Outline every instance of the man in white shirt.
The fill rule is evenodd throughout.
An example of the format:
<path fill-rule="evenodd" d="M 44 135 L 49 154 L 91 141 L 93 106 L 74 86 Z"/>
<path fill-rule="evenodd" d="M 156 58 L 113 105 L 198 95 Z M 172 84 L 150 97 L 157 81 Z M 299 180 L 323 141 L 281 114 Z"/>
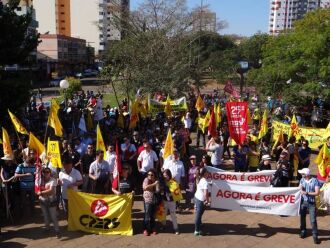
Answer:
<path fill-rule="evenodd" d="M 145 149 L 141 152 L 137 160 L 138 168 L 139 172 L 144 176 L 150 169 L 156 169 L 157 171 L 158 165 L 158 158 L 155 152 L 155 151 L 152 150 L 150 145 L 148 142 L 144 142 L 143 146 L 144 146 Z"/>
<path fill-rule="evenodd" d="M 96 153 L 96 160 L 90 165 L 89 172 L 89 176 L 93 181 L 93 187 L 92 192 L 96 194 L 106 194 L 108 193 L 109 185 L 109 181 L 112 176 L 110 171 L 110 167 L 108 162 L 104 160 L 104 152 L 100 150 L 99 149 Z"/>
<path fill-rule="evenodd" d="M 206 147 L 206 151 L 212 152 L 211 157 L 211 162 L 214 167 L 219 168 L 220 168 L 221 164 L 222 164 L 223 150 L 224 150 L 222 144 L 221 146 L 220 142 L 221 144 L 220 139 L 219 137 L 215 137 L 210 140 L 210 144 L 209 145 L 207 149 Z"/>
<path fill-rule="evenodd" d="M 82 177 L 79 171 L 72 167 L 72 159 L 69 157 L 62 159 L 62 164 L 64 169 L 59 173 L 59 183 L 61 186 L 61 190 L 63 202 L 63 208 L 67 215 L 68 213 L 68 196 L 67 191 L 68 189 L 72 189 L 77 192 L 79 186 L 82 184 Z"/>
<path fill-rule="evenodd" d="M 190 131 L 192 123 L 192 118 L 191 120 L 190 114 L 191 113 L 187 112 L 185 117 L 184 118 L 184 125 L 185 129 L 188 129 Z"/>
<path fill-rule="evenodd" d="M 114 150 L 114 145 L 109 145 L 108 148 L 107 152 L 105 153 L 107 153 L 106 160 L 108 162 L 110 169 L 110 174 L 112 175 L 114 170 L 116 158 L 116 152 Z"/>
<path fill-rule="evenodd" d="M 171 172 L 173 177 L 181 187 L 183 186 L 182 184 L 184 181 L 185 175 L 185 171 L 183 163 L 179 158 L 179 154 L 177 150 L 175 150 L 173 154 L 172 159 L 166 159 L 164 162 L 164 164 L 162 170 L 169 169 Z"/>

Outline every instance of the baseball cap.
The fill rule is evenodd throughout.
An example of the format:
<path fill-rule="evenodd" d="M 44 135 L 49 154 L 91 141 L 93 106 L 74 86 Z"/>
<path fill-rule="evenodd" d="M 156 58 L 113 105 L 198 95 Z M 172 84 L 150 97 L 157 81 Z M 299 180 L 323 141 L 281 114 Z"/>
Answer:
<path fill-rule="evenodd" d="M 304 169 L 298 170 L 298 173 L 307 175 L 308 177 L 310 174 L 310 169 L 308 168 L 302 168 Z"/>
<path fill-rule="evenodd" d="M 191 155 L 189 159 L 196 159 L 196 156 L 195 155 Z"/>

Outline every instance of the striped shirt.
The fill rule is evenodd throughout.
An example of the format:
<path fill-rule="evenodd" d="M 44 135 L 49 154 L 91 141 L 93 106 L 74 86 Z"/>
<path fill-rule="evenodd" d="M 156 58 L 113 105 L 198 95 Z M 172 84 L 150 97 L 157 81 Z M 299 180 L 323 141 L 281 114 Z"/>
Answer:
<path fill-rule="evenodd" d="M 316 188 L 319 188 L 319 184 L 317 179 L 313 177 L 314 178 L 310 178 L 310 180 L 305 180 L 307 179 L 303 178 L 300 180 L 300 185 L 301 185 L 303 190 L 307 192 L 308 193 L 317 191 L 316 190 Z M 302 195 L 302 199 L 304 202 L 315 203 L 315 196 L 307 195 Z"/>

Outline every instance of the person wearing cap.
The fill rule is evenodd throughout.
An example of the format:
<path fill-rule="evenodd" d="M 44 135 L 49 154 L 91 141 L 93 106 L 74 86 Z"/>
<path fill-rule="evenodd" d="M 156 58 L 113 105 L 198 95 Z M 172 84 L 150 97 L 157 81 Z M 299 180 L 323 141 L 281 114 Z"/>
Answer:
<path fill-rule="evenodd" d="M 194 196 L 196 189 L 196 180 L 198 173 L 199 166 L 198 168 L 196 161 L 196 157 L 195 155 L 191 155 L 189 159 L 190 159 L 190 167 L 188 171 L 188 174 L 186 191 L 185 198 L 186 196 L 185 202 L 186 200 L 186 211 L 189 211 L 191 208 L 192 210 L 191 201 L 194 197 Z"/>
<path fill-rule="evenodd" d="M 271 156 L 267 154 L 265 155 L 263 155 L 261 161 L 261 162 L 258 167 L 259 172 L 260 171 L 267 170 L 271 170 Z"/>
<path fill-rule="evenodd" d="M 15 162 L 14 164 L 13 156 L 11 155 L 3 155 L 5 156 L 1 158 L 4 162 L 1 167 L 1 171 L 0 173 L 2 184 L 3 191 L 4 192 L 4 197 L 7 197 L 8 203 L 8 207 L 12 210 L 18 206 L 15 203 L 15 199 L 19 194 L 19 185 L 17 181 L 15 179 L 15 173 L 17 166 Z"/>
<path fill-rule="evenodd" d="M 317 223 L 316 214 L 317 209 L 316 206 L 316 202 L 315 197 L 319 195 L 320 191 L 318 180 L 310 175 L 310 171 L 307 167 L 297 171 L 303 176 L 300 181 L 299 186 L 301 193 L 300 219 L 300 237 L 305 238 L 307 234 L 306 231 L 306 216 L 308 211 L 310 215 L 310 220 L 312 229 L 313 239 L 315 244 L 319 244 Z"/>

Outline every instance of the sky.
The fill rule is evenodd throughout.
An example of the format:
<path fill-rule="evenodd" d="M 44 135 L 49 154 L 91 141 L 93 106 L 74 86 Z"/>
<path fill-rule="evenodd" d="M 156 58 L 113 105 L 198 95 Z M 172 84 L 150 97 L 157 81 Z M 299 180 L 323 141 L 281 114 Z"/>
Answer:
<path fill-rule="evenodd" d="M 222 34 L 234 34 L 246 36 L 251 36 L 259 31 L 263 32 L 267 32 L 268 30 L 269 4 L 269 0 L 186 0 L 187 4 L 190 9 L 201 5 L 201 1 L 203 2 L 203 5 L 209 5 L 210 10 L 216 13 L 218 20 L 224 20 L 228 23 L 228 27 L 220 32 Z M 131 0 L 130 5 L 132 10 L 136 9 L 139 3 L 143 2 L 143 0 Z"/>

